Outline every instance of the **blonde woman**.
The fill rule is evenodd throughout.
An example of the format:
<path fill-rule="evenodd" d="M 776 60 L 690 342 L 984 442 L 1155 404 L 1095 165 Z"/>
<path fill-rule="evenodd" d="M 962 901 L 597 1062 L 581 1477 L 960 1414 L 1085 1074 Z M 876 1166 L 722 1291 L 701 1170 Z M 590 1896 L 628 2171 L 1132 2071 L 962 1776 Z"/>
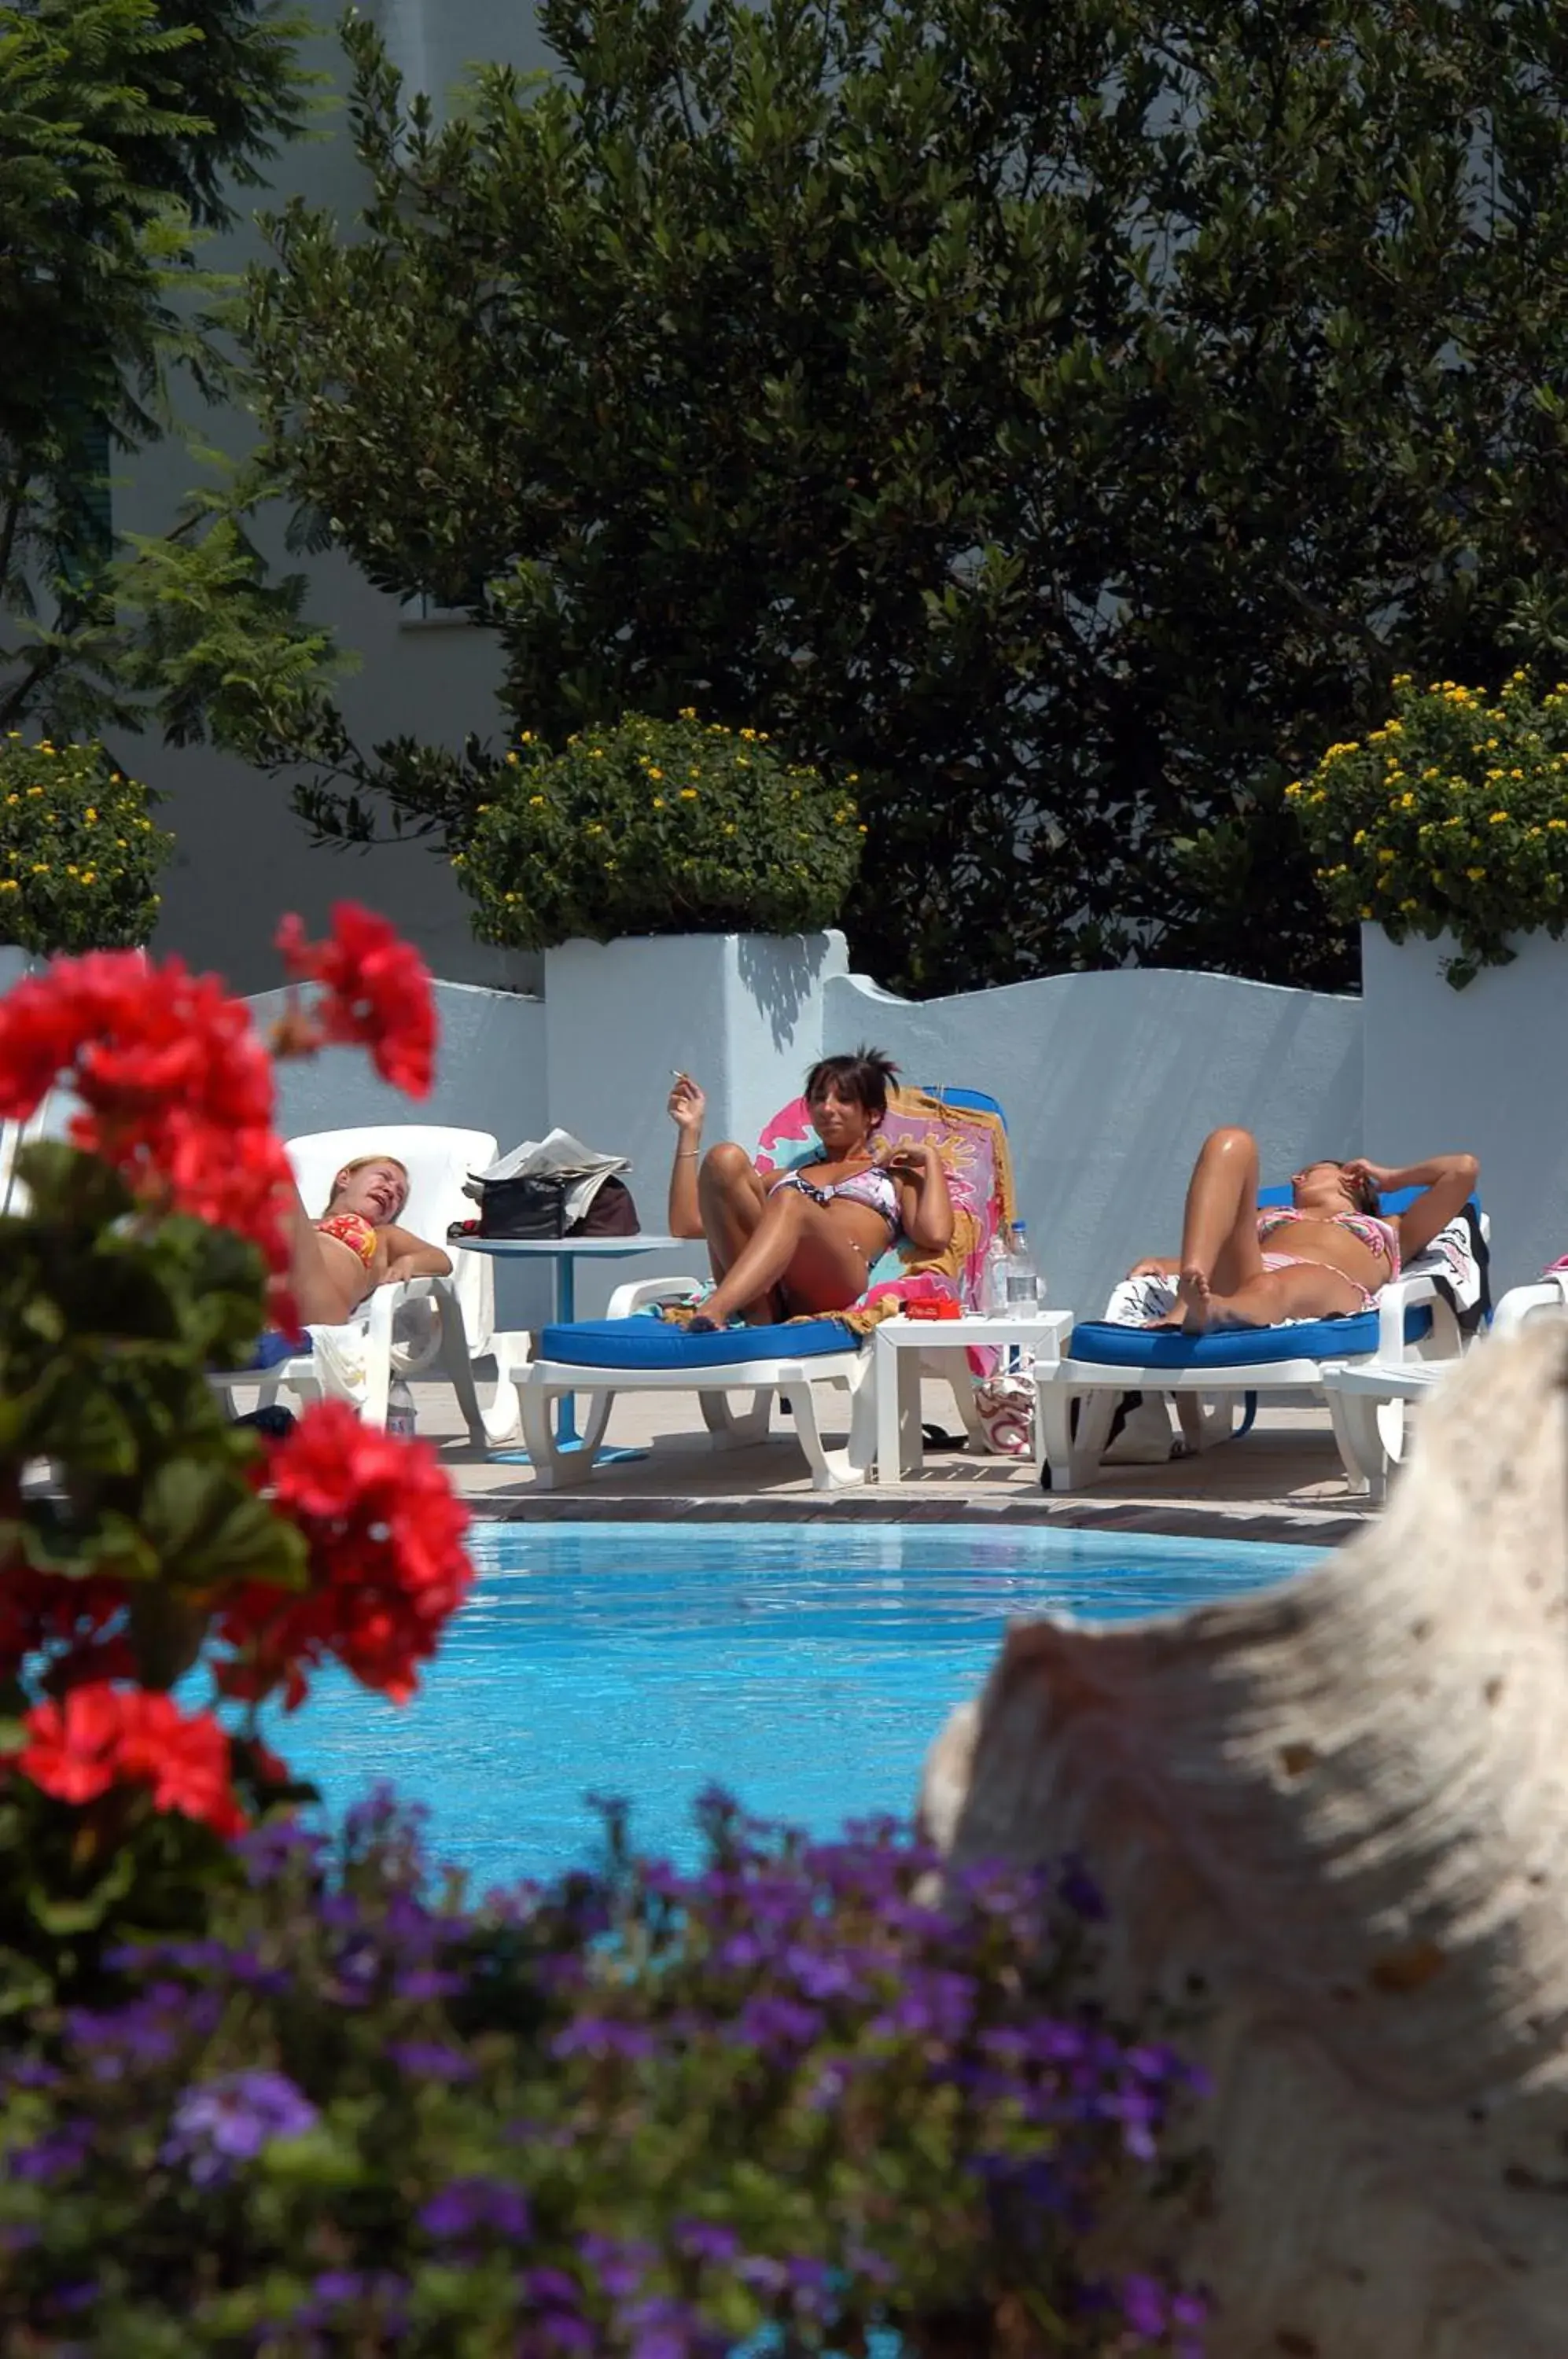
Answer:
<path fill-rule="evenodd" d="M 292 1259 L 289 1278 L 298 1316 L 304 1325 L 344 1324 L 376 1287 L 418 1277 L 450 1275 L 452 1266 L 447 1252 L 397 1225 L 409 1193 L 407 1168 L 394 1156 L 374 1154 L 354 1159 L 337 1173 L 324 1213 L 312 1219 L 295 1190 L 290 1211 Z"/>

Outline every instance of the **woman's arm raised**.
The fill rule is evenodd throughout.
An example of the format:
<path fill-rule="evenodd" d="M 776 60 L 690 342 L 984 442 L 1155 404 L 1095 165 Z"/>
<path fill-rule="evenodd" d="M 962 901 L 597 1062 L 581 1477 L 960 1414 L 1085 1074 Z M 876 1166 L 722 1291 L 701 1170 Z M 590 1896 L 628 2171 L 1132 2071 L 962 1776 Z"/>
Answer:
<path fill-rule="evenodd" d="M 669 1188 L 668 1220 L 670 1234 L 679 1238 L 696 1239 L 704 1236 L 697 1184 L 706 1097 L 700 1085 L 682 1071 L 677 1074 L 667 1102 L 667 1110 L 676 1126 L 676 1143 Z"/>
<path fill-rule="evenodd" d="M 1421 1253 L 1455 1216 L 1473 1191 L 1479 1171 L 1478 1158 L 1469 1154 L 1449 1154 L 1401 1168 L 1379 1167 L 1357 1158 L 1344 1166 L 1347 1178 L 1368 1180 L 1380 1194 L 1409 1187 L 1419 1187 L 1424 1191 L 1404 1213 L 1392 1217 L 1399 1233 L 1401 1258 L 1407 1262 Z"/>

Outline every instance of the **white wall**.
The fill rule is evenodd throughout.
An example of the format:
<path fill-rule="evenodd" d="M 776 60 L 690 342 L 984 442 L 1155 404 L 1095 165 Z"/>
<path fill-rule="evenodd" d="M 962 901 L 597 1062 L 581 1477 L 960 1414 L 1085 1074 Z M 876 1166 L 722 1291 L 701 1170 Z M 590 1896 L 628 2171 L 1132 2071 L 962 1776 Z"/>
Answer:
<path fill-rule="evenodd" d="M 690 1070 L 710 1092 L 708 1138 L 754 1139 L 818 1056 L 871 1042 L 891 1052 L 912 1082 L 975 1086 L 996 1095 L 1007 1113 L 1022 1203 L 1056 1303 L 1096 1312 L 1114 1280 L 1139 1253 L 1177 1249 L 1185 1180 L 1203 1135 L 1218 1123 L 1244 1122 L 1259 1135 L 1265 1175 L 1281 1179 L 1313 1155 L 1363 1153 L 1388 1164 L 1467 1147 L 1482 1158 L 1482 1192 L 1494 1223 L 1494 1291 L 1528 1279 L 1568 1246 L 1568 946 L 1529 939 L 1517 962 L 1454 994 L 1437 973 L 1443 944 L 1394 946 L 1367 930 L 1363 1001 L 1283 990 L 1216 975 L 1159 972 L 1064 975 L 940 1001 L 907 1003 L 845 972 L 843 937 L 832 933 L 789 944 L 739 936 L 570 944 L 548 955 L 545 999 L 446 983 L 437 986 L 443 1037 L 434 1094 L 421 1109 L 378 1083 L 362 1053 L 340 1050 L 279 1073 L 284 1132 L 420 1117 L 495 1130 L 504 1149 L 559 1122 L 595 1147 L 629 1154 L 644 1226 L 662 1229 L 673 1134 L 664 1111 L 672 1065 Z M 512 1279 L 502 1311 L 506 1323 L 534 1323 L 543 1294 Z M 699 1249 L 617 1274 L 702 1267 Z M 583 1289 L 583 1311 L 598 1310 L 615 1275 Z M 279 996 L 264 993 L 252 1003 L 264 1023 Z M 20 961 L 0 952 L 0 991 Z"/>
<path fill-rule="evenodd" d="M 1361 1152 L 1361 1003 L 1196 973 L 1129 971 L 1062 975 L 923 1004 L 898 1001 L 858 975 L 829 983 L 823 1039 L 830 1052 L 868 1041 L 889 1051 L 911 1082 L 974 1086 L 996 1095 L 1007 1112 L 1021 1206 L 1054 1304 L 1095 1316 L 1112 1286 L 1140 1254 L 1177 1252 L 1186 1181 L 1202 1139 L 1217 1125 L 1241 1122 L 1258 1135 L 1265 1178 L 1283 1178 L 1312 1157 Z"/>
<path fill-rule="evenodd" d="M 1518 939 L 1514 963 L 1486 970 L 1457 993 L 1441 977 L 1440 961 L 1456 949 L 1447 939 L 1393 945 L 1378 927 L 1366 926 L 1361 933 L 1366 1016 L 1364 1149 L 1377 1161 L 1398 1165 L 1445 1151 L 1473 1151 L 1481 1158 L 1480 1193 L 1492 1223 L 1493 1295 L 1534 1278 L 1547 1263 L 1568 1251 L 1568 946 L 1539 934 Z"/>

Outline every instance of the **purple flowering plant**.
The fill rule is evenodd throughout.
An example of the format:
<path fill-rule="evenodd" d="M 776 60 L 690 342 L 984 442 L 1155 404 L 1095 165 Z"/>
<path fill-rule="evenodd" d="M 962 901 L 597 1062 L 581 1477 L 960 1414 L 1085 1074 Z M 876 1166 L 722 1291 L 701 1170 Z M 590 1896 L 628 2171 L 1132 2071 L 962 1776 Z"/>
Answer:
<path fill-rule="evenodd" d="M 93 2006 L 36 2009 L 0 2043 L 0 2348 L 38 2359 L 723 2359 L 732 2352 L 863 2354 L 879 2328 L 911 2359 L 1032 2359 L 1042 2354 L 1199 2353 L 1204 2303 L 1179 2274 L 1184 2176 L 1175 2151 L 1193 2078 L 1167 2047 L 1108 2021 L 1094 2000 L 1094 1895 L 1079 1873 L 947 1873 L 909 1831 L 878 1821 L 826 1842 L 756 1824 L 717 1794 L 702 1799 L 707 1856 L 694 1874 L 633 1854 L 614 1809 L 602 1867 L 470 1905 L 423 1857 L 416 1815 L 378 1796 L 332 1839 L 276 1819 L 240 1843 L 244 1887 L 220 1896 L 202 1938 L 127 1944 L 112 1962 L 117 1984 Z"/>

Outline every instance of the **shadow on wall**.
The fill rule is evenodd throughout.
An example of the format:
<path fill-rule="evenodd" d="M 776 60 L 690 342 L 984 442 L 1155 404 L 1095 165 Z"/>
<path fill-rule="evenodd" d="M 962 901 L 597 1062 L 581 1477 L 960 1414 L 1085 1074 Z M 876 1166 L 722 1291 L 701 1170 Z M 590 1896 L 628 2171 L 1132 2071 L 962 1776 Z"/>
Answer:
<path fill-rule="evenodd" d="M 784 1050 L 795 1041 L 804 1009 L 820 993 L 833 940 L 826 934 L 785 941 L 768 936 L 748 933 L 737 935 L 737 970 L 740 980 L 768 1022 L 774 1048 Z"/>

